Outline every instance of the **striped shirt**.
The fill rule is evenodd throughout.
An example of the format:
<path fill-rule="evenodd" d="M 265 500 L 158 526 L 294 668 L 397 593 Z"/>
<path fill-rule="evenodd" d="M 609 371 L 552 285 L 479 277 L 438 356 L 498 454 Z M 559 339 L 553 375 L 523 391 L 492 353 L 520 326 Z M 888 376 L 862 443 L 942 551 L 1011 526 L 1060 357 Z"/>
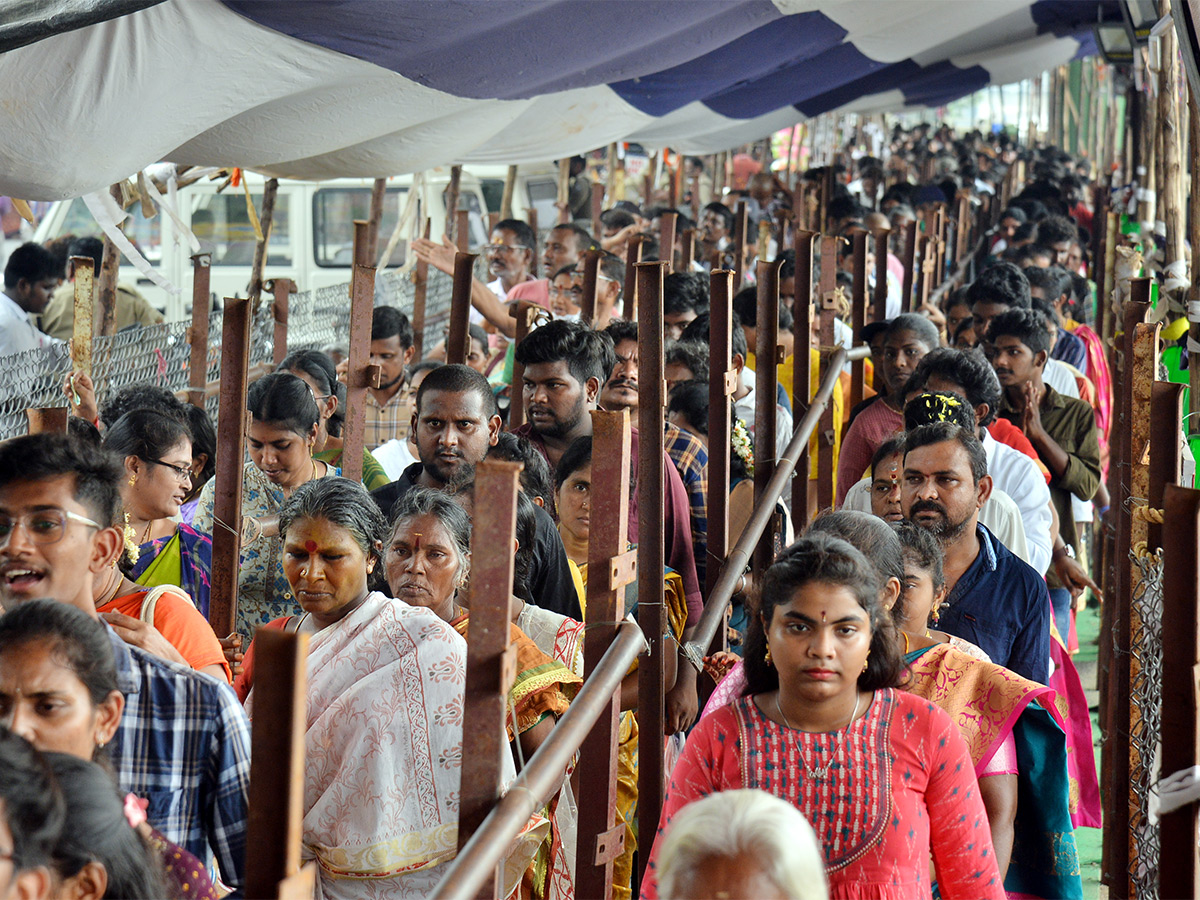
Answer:
<path fill-rule="evenodd" d="M 149 801 L 147 820 L 168 840 L 184 848 L 204 862 L 214 853 L 223 883 L 239 892 L 244 880 L 251 740 L 248 720 L 232 689 L 212 678 L 125 644 L 106 624 L 114 652 L 120 690 L 125 696 L 125 709 L 109 750 L 121 791 L 132 792 Z"/>

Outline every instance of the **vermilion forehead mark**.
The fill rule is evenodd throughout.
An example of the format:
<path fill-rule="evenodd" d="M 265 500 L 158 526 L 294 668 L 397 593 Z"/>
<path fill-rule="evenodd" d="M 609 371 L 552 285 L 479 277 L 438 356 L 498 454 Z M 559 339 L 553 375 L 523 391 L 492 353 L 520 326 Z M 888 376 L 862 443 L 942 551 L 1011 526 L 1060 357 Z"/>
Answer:
<path fill-rule="evenodd" d="M 305 542 L 305 549 L 310 553 L 314 553 L 318 549 L 318 545 L 314 540 L 309 540 Z"/>
<path fill-rule="evenodd" d="M 821 618 L 823 623 L 827 621 L 827 615 L 825 610 L 821 610 Z"/>
<path fill-rule="evenodd" d="M 422 536 L 422 533 L 414 533 L 414 551 L 419 551 L 420 547 L 420 540 Z"/>

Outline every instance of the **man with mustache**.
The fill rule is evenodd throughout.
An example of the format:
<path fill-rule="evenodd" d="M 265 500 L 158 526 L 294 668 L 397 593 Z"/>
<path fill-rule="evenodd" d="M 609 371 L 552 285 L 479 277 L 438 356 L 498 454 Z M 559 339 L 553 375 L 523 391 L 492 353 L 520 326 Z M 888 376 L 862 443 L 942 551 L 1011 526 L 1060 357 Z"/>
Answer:
<path fill-rule="evenodd" d="M 486 320 L 501 334 L 511 338 L 515 333 L 515 319 L 509 312 L 507 304 L 510 300 L 509 293 L 519 285 L 534 280 L 531 271 L 535 258 L 536 236 L 527 223 L 515 219 L 505 219 L 497 223 L 490 233 L 489 243 L 485 248 L 489 274 L 494 279 L 486 284 L 476 279 L 472 279 L 470 321 L 480 325 Z M 412 242 L 412 249 L 417 258 L 448 274 L 453 274 L 457 246 L 445 236 L 440 244 L 420 237 Z M 543 291 L 543 305 L 548 307 L 548 291 Z"/>
<path fill-rule="evenodd" d="M 1056 563 L 1063 554 L 1074 561 L 1079 540 L 1072 497 L 1085 502 L 1092 500 L 1100 483 L 1100 460 L 1098 432 L 1091 406 L 1083 400 L 1066 397 L 1044 382 L 1044 369 L 1049 358 L 1050 338 L 1041 315 L 1031 310 L 1012 310 L 995 318 L 990 326 L 985 347 L 1004 392 L 999 414 L 1022 430 L 1051 474 L 1050 495 L 1059 519 L 1059 537 L 1052 555 Z M 1084 574 L 1080 579 L 1056 565 L 1047 576 L 1057 625 L 1064 635 L 1069 628 L 1069 608 L 1086 586 L 1096 587 Z"/>
<path fill-rule="evenodd" d="M 386 517 L 399 500 L 417 486 L 443 489 L 454 476 L 482 461 L 498 440 L 502 425 L 494 395 L 488 382 L 480 373 L 465 365 L 445 365 L 432 370 L 423 380 L 417 392 L 411 427 L 416 439 L 419 461 L 408 466 L 397 480 L 371 493 Z M 533 564 L 529 580 L 527 601 L 567 616 L 581 619 L 581 613 L 565 553 L 553 521 L 545 511 L 539 508 L 535 512 L 536 521 Z"/>
<path fill-rule="evenodd" d="M 618 363 L 609 337 L 580 322 L 556 320 L 533 331 L 516 348 L 515 359 L 525 367 L 522 386 L 528 421 L 514 432 L 525 436 L 554 468 L 567 448 L 575 439 L 592 434 L 590 411 L 597 408 L 601 388 Z M 667 464 L 664 468 L 665 491 L 664 506 L 665 552 L 667 564 L 682 576 L 689 611 L 688 629 L 697 624 L 703 605 L 693 551 L 687 492 L 678 473 L 664 452 Z M 689 664 L 681 664 L 675 688 L 667 696 L 667 733 L 685 730 L 694 720 L 698 711 L 695 680 L 696 672 Z M 628 541 L 638 542 L 638 507 L 636 490 L 629 497 Z M 636 426 L 631 433 L 631 477 L 637 482 L 639 438 Z"/>
<path fill-rule="evenodd" d="M 976 436 L 958 425 L 942 422 L 918 427 L 906 434 L 901 491 L 901 505 L 905 518 L 930 531 L 942 545 L 947 596 L 938 621 L 938 628 L 976 644 L 988 654 L 992 661 L 1042 685 L 1048 682 L 1050 651 L 1050 605 L 1045 581 L 1030 566 L 1019 559 L 978 522 L 979 511 L 992 492 L 992 481 L 987 472 L 987 454 Z"/>

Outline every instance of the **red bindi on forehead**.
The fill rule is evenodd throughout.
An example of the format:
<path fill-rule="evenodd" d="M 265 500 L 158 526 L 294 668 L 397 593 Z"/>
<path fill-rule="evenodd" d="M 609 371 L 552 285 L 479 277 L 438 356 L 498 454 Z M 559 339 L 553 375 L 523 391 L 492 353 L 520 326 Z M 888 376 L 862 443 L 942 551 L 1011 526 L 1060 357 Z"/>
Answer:
<path fill-rule="evenodd" d="M 305 549 L 310 553 L 316 552 L 318 548 L 318 544 L 314 540 L 309 540 L 305 542 Z"/>

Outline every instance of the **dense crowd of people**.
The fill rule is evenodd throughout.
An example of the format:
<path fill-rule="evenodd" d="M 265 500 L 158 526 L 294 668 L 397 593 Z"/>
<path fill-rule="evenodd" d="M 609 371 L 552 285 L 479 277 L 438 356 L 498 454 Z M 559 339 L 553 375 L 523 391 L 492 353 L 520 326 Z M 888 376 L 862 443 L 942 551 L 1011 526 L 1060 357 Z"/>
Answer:
<path fill-rule="evenodd" d="M 507 711 L 506 783 L 547 738 L 581 688 L 593 475 L 592 410 L 639 410 L 638 328 L 622 298 L 627 241 L 640 235 L 644 258 L 673 262 L 664 282 L 664 591 L 667 605 L 666 739 L 675 749 L 658 834 L 637 833 L 639 680 L 632 670 L 620 686 L 616 808 L 626 839 L 614 866 L 613 897 L 1082 897 L 1074 828 L 1100 824 L 1087 704 L 1071 659 L 1076 609 L 1087 587 L 1092 523 L 1104 510 L 1112 389 L 1089 276 L 1087 170 L 1054 148 L 1021 149 L 1007 135 L 897 128 L 881 159 L 844 148 L 830 173 L 811 169 L 804 179 L 834 185 L 823 205 L 827 235 L 888 226 L 887 318 L 854 335 L 844 306 L 834 326 L 838 344 L 870 344 L 866 399 L 852 406 L 846 374 L 833 396 L 836 507 L 811 520 L 781 497 L 779 553 L 766 572 L 742 576 L 727 618 L 728 650 L 708 657 L 700 674 L 682 652 L 707 601 L 709 491 L 726 491 L 730 540 L 737 541 L 752 513 L 755 459 L 777 456 L 809 398 L 791 396 L 795 364 L 819 370 L 819 333 L 796 346 L 797 263 L 789 245 L 792 190 L 771 172 L 747 173 L 692 217 L 651 197 L 606 209 L 597 235 L 573 220 L 538 235 L 522 220 L 499 220 L 485 249 L 489 279 L 474 281 L 468 362 L 446 365 L 444 344 L 418 361 L 409 316 L 392 306 L 375 309 L 369 345 L 380 383 L 366 392 L 362 481 L 343 478 L 346 368 L 316 349 L 294 352 L 248 387 L 241 518 L 227 523 L 216 515 L 215 430 L 204 410 L 148 383 L 105 392 L 78 373 L 65 386 L 73 411 L 68 434 L 35 434 L 0 442 L 0 897 L 217 897 L 244 887 L 257 632 L 309 633 L 302 854 L 319 865 L 319 897 L 426 897 L 456 854 L 476 466 L 488 458 L 522 462 L 511 590 L 516 668 Z M 782 262 L 778 392 L 756 396 L 756 306 L 752 284 L 734 298 L 731 470 L 728 484 L 709 474 L 710 301 L 708 272 L 734 263 L 734 206 L 743 199 L 762 238 L 743 247 L 748 284 L 760 249 Z M 897 234 L 936 205 L 998 196 L 1019 154 L 1030 173 L 987 234 L 973 279 L 932 303 L 905 297 Z M 502 890 L 528 898 L 572 898 L 579 808 L 598 803 L 566 772 L 560 790 L 506 850 Z M 46 345 L 62 327 L 60 255 L 31 243 L 10 254 L 0 304 L 0 353 Z M 241 534 L 236 629 L 217 635 L 207 620 L 216 529 Z M 584 251 L 600 250 L 594 321 L 581 320 Z M 412 251 L 431 266 L 452 271 L 453 244 L 419 238 Z M 757 446 L 755 409 L 775 409 L 777 446 Z M 537 308 L 536 328 L 515 342 L 518 306 Z M 630 489 L 627 540 L 636 547 L 642 510 Z M 660 246 L 662 215 L 677 214 L 675 247 Z M 506 417 L 519 391 L 526 423 L 508 431 Z M 848 288 L 852 249 L 831 262 Z M 631 483 L 637 486 L 640 435 L 632 430 Z M 637 583 L 625 588 L 624 609 L 637 615 Z M 683 230 L 694 230 L 694 258 L 684 258 Z"/>

